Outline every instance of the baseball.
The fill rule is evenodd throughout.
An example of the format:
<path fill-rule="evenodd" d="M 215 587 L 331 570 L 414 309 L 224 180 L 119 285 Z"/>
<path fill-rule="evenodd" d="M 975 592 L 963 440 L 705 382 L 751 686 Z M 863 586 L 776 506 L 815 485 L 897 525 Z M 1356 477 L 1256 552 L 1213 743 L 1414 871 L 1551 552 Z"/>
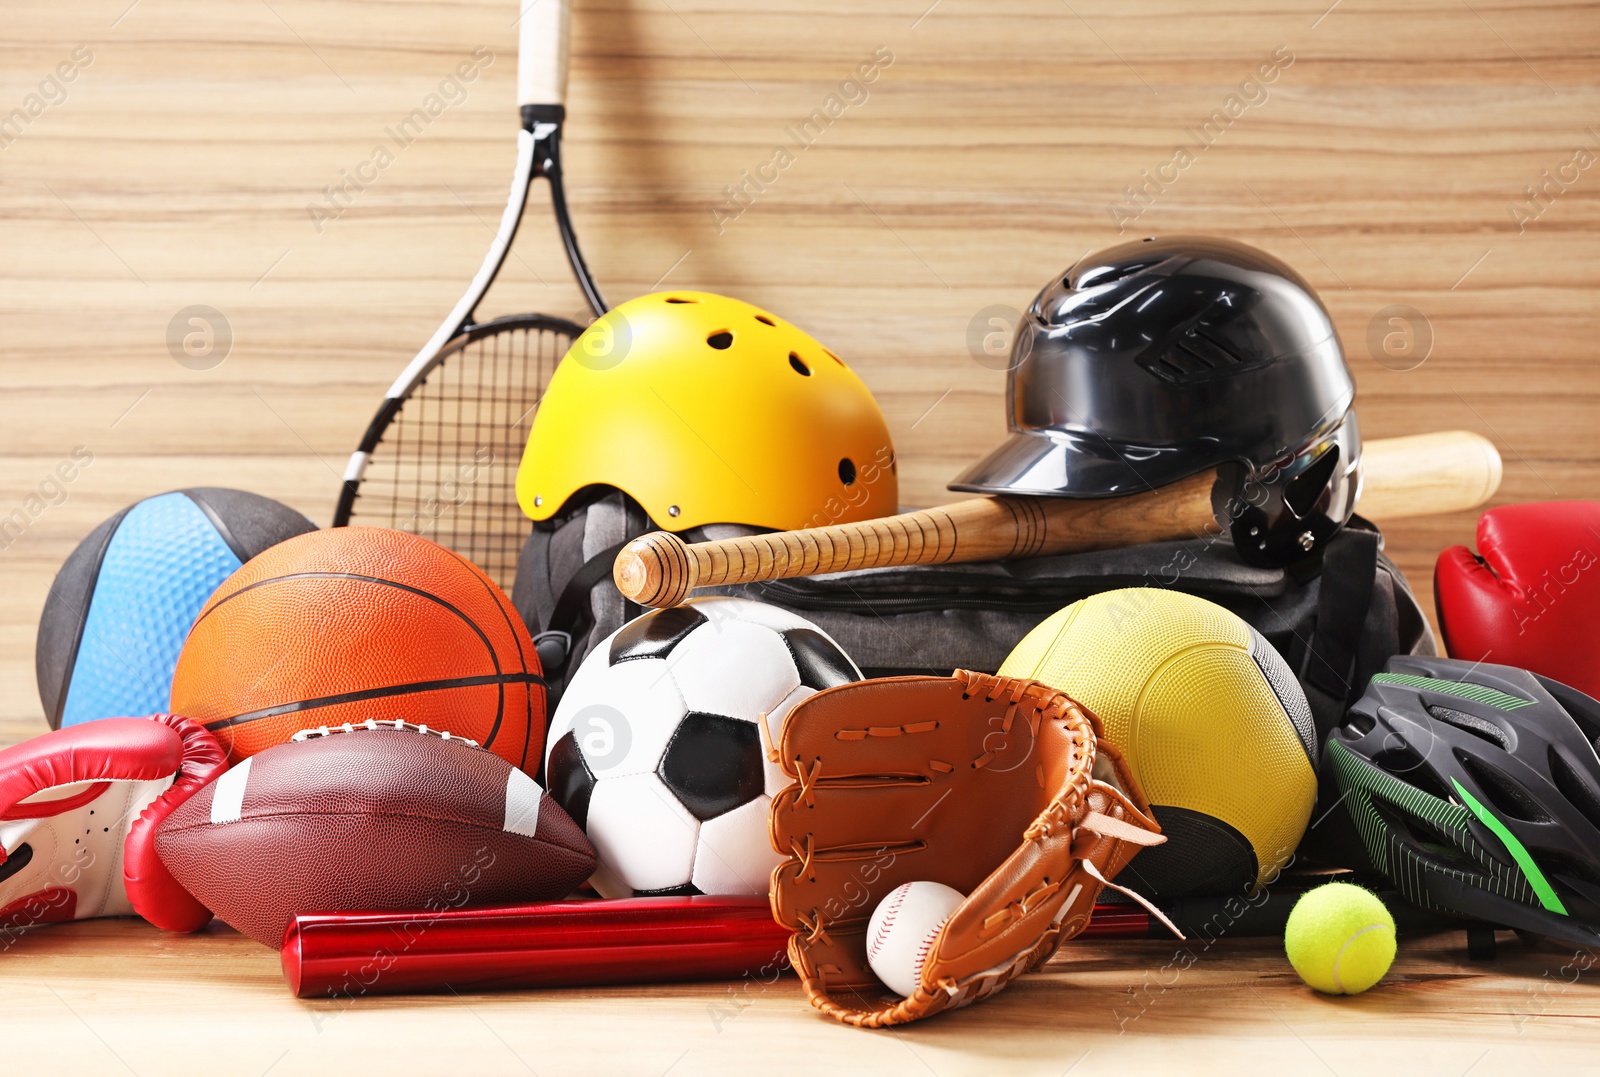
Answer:
<path fill-rule="evenodd" d="M 867 944 L 869 965 L 882 982 L 902 998 L 912 995 L 919 982 L 924 963 L 945 923 L 966 897 L 958 891 L 938 882 L 916 881 L 900 885 L 880 902 L 870 917 Z"/>

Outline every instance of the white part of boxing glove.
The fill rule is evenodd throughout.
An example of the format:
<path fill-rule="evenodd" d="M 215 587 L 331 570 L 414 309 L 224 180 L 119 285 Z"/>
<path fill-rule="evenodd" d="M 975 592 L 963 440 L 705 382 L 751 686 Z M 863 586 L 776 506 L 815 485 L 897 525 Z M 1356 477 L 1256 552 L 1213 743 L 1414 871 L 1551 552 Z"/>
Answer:
<path fill-rule="evenodd" d="M 225 754 L 213 736 L 197 723 L 167 714 L 151 717 L 104 719 L 58 730 L 0 751 L 0 892 L 0 931 L 13 932 L 38 924 L 136 913 L 167 929 L 189 931 L 205 925 L 211 914 L 175 882 L 154 853 L 153 830 L 174 808 L 226 768 Z"/>

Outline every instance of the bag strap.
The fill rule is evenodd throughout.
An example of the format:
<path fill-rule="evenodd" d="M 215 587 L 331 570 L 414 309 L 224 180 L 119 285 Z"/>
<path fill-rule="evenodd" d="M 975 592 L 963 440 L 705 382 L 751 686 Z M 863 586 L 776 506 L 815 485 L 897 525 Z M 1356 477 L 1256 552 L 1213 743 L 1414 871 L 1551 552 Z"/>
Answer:
<path fill-rule="evenodd" d="M 590 557 L 566 583 L 547 623 L 550 627 L 533 638 L 546 676 L 562 669 L 571 653 L 574 638 L 581 636 L 592 628 L 594 620 L 591 593 L 594 586 L 605 579 L 609 579 L 617 556 L 631 539 L 625 539 Z"/>
<path fill-rule="evenodd" d="M 1330 714 L 1334 723 L 1342 719 L 1352 691 L 1361 639 L 1372 599 L 1378 563 L 1380 536 L 1374 531 L 1347 527 L 1326 547 L 1323 558 L 1316 623 L 1301 680 L 1317 712 Z"/>

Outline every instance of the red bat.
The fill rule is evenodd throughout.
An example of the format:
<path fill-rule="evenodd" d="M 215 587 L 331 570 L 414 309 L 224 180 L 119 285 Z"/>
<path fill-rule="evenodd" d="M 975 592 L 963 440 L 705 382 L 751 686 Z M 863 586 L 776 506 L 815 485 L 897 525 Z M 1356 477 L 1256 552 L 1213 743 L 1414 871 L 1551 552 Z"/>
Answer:
<path fill-rule="evenodd" d="M 568 901 L 504 907 L 407 912 L 310 913 L 297 915 L 285 933 L 281 959 L 289 987 L 301 998 L 440 991 L 736 979 L 748 974 L 769 981 L 788 968 L 786 946 L 790 931 L 773 921 L 767 898 L 695 897 Z"/>
<path fill-rule="evenodd" d="M 424 912 L 309 913 L 297 915 L 285 934 L 281 957 L 286 979 L 297 996 L 307 998 L 442 991 L 738 979 L 749 975 L 768 982 L 789 967 L 785 949 L 790 931 L 773 921 L 766 897 L 691 897 L 576 900 L 531 905 Z M 1166 930 L 1136 906 L 1100 905 L 1082 938 L 1167 937 Z"/>

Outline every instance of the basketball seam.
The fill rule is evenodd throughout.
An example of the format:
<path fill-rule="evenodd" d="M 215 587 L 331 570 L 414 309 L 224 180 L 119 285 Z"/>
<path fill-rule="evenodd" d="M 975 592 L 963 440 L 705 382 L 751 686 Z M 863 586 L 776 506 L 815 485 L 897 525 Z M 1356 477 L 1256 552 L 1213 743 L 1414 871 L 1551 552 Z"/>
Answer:
<path fill-rule="evenodd" d="M 462 620 L 479 638 L 488 652 L 497 674 L 503 672 L 493 645 L 480 627 L 463 611 L 439 596 L 407 584 L 357 573 L 339 572 L 301 572 L 260 580 L 245 586 L 217 600 L 199 615 L 190 630 L 191 636 L 204 620 L 234 598 L 269 584 L 302 579 L 348 579 L 398 589 L 429 600 L 444 608 Z"/>
<path fill-rule="evenodd" d="M 1309 701 L 1304 698 L 1304 692 L 1285 659 L 1254 626 L 1249 626 L 1251 637 L 1250 656 L 1275 695 L 1305 751 L 1313 770 L 1318 766 L 1318 748 L 1314 718 L 1310 712 Z M 1299 690 L 1304 709 L 1297 712 L 1289 706 L 1294 700 L 1292 693 L 1287 699 L 1280 689 Z"/>
<path fill-rule="evenodd" d="M 502 600 L 503 594 L 474 563 L 446 546 L 447 551 L 465 566 L 480 576 L 479 581 L 501 614 L 516 648 L 518 659 L 524 673 L 529 673 L 527 659 L 513 624 Z M 525 735 L 519 767 L 526 770 L 528 747 L 532 739 L 532 693 L 528 692 L 525 698 L 529 735 Z M 498 733 L 504 712 L 503 689 L 495 723 L 484 742 L 486 747 L 492 745 Z"/>
<path fill-rule="evenodd" d="M 1164 673 L 1179 661 L 1194 653 L 1213 647 L 1221 647 L 1241 652 L 1251 659 L 1251 663 L 1279 705 L 1279 709 L 1293 729 L 1293 723 L 1271 683 L 1267 678 L 1247 646 L 1220 639 L 1208 638 L 1169 652 L 1151 670 L 1141 687 L 1132 707 L 1133 713 L 1141 713 L 1152 684 Z M 1130 728 L 1130 738 L 1134 732 Z"/>
<path fill-rule="evenodd" d="M 268 584 L 301 579 L 348 579 L 394 588 L 432 601 L 455 615 L 477 635 L 487 652 L 496 675 L 504 675 L 495 648 L 483 630 L 464 611 L 442 598 L 410 585 L 356 573 L 326 572 L 303 572 L 274 577 L 249 584 L 219 599 L 202 611 L 188 633 L 191 638 L 201 623 L 215 611 L 234 598 Z M 496 716 L 489 736 L 484 739 L 484 747 L 490 747 L 503 719 L 505 701 L 503 685 L 498 695 Z M 207 723 L 209 729 L 219 729 L 270 715 L 266 712 L 248 712 L 242 716 L 235 716 L 216 724 Z M 301 702 L 276 713 L 287 713 L 306 708 Z M 524 676 L 528 676 L 524 662 Z M 542 676 L 538 683 L 544 684 Z"/>
<path fill-rule="evenodd" d="M 540 675 L 528 673 L 512 673 L 425 681 L 379 687 L 297 701 L 202 723 L 210 730 L 229 728 L 270 717 L 350 703 L 457 688 L 497 686 L 501 689 L 503 706 L 503 685 L 514 683 L 544 685 L 545 681 Z"/>

